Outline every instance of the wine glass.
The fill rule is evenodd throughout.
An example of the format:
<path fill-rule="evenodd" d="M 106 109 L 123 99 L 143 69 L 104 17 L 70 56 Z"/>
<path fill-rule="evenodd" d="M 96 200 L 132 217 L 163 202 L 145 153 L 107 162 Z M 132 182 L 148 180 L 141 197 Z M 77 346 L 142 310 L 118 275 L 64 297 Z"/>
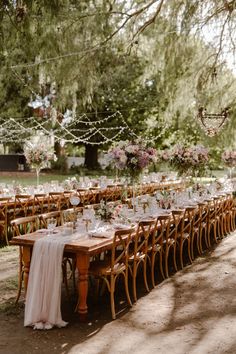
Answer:
<path fill-rule="evenodd" d="M 80 197 L 79 199 L 78 195 L 75 194 L 71 196 L 69 200 L 70 200 L 71 205 L 73 206 L 74 214 L 73 228 L 75 231 L 76 227 L 76 223 L 77 219 L 76 214 L 76 205 L 77 207 L 80 203 Z"/>
<path fill-rule="evenodd" d="M 47 222 L 47 229 L 49 230 L 48 235 L 51 235 L 51 233 L 55 228 L 57 224 L 57 220 L 54 218 L 49 218 Z"/>

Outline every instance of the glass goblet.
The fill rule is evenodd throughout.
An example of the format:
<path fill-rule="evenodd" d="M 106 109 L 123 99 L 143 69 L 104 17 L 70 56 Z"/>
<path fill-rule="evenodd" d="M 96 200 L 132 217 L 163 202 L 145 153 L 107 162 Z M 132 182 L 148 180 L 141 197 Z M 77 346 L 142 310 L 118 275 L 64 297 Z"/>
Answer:
<path fill-rule="evenodd" d="M 55 228 L 57 224 L 57 220 L 54 218 L 49 218 L 47 222 L 47 229 L 49 230 L 48 235 L 51 235 L 52 232 Z"/>

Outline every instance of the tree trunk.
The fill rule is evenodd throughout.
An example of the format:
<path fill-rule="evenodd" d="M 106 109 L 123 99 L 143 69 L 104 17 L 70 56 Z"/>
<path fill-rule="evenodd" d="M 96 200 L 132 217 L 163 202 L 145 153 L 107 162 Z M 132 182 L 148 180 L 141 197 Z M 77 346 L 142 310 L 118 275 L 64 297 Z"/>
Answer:
<path fill-rule="evenodd" d="M 98 146 L 96 145 L 92 145 L 86 144 L 85 147 L 85 160 L 84 165 L 86 168 L 91 170 L 96 169 L 99 167 L 98 158 Z"/>
<path fill-rule="evenodd" d="M 68 167 L 66 159 L 65 151 L 65 147 L 64 146 L 62 147 L 59 142 L 56 141 L 54 144 L 54 149 L 57 159 L 56 166 L 57 164 L 57 169 L 59 169 L 61 173 L 67 173 L 68 171 Z"/>
<path fill-rule="evenodd" d="M 57 157 L 58 159 L 59 157 L 64 155 L 63 150 L 63 149 L 58 141 L 57 140 L 54 144 L 54 147 L 55 153 Z"/>

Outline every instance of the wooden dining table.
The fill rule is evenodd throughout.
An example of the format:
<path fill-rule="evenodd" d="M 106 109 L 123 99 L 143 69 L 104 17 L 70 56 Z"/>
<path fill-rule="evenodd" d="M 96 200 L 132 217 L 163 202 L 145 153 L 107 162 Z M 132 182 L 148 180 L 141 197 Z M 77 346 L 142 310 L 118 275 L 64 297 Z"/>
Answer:
<path fill-rule="evenodd" d="M 78 271 L 78 283 L 77 281 L 78 299 L 77 304 L 75 310 L 78 313 L 81 320 L 85 320 L 88 312 L 87 302 L 88 286 L 88 273 L 90 261 L 91 257 L 92 257 L 105 251 L 111 249 L 113 240 L 111 233 L 111 238 L 93 237 L 80 237 L 76 240 L 69 242 L 65 244 L 64 253 L 65 256 L 73 254 L 76 260 L 76 267 Z M 32 251 L 35 241 L 43 237 L 51 237 L 46 234 L 42 234 L 39 230 L 33 233 L 15 237 L 10 241 L 10 245 L 16 245 L 20 246 L 22 251 L 23 273 L 23 277 L 25 293 L 26 295 L 27 290 L 30 266 Z"/>

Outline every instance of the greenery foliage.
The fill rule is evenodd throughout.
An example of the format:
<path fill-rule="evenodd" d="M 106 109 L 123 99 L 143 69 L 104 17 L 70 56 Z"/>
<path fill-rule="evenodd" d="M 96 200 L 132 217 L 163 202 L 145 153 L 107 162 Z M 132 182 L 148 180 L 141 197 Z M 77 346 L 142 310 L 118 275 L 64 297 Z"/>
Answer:
<path fill-rule="evenodd" d="M 199 23 L 211 23 L 213 19 L 217 25 L 230 15 L 229 21 L 233 21 L 235 14 L 234 2 L 226 2 L 220 8 L 218 0 L 210 0 L 205 8 L 203 2 L 194 0 L 146 1 L 146 11 L 140 1 L 82 0 L 46 0 L 42 2 L 30 0 L 21 1 L 1 0 L 0 12 L 0 116 L 7 118 L 16 117 L 23 119 L 33 114 L 28 105 L 29 99 L 37 94 L 44 96 L 53 85 L 57 93 L 52 105 L 61 113 L 70 108 L 77 116 L 86 112 L 92 120 L 96 121 L 104 118 L 119 110 L 126 122 L 134 133 L 153 143 L 158 148 L 170 147 L 178 141 L 193 144 L 202 143 L 213 151 L 211 167 L 220 166 L 219 156 L 222 150 L 235 144 L 236 120 L 235 99 L 236 85 L 235 78 L 220 57 L 220 44 L 214 48 L 204 42 L 196 29 L 200 27 Z M 206 105 L 211 112 L 218 112 L 222 107 L 231 106 L 231 119 L 219 136 L 208 138 L 201 129 L 196 119 L 198 105 Z M 61 156 L 54 166 L 57 170 L 66 171 L 65 157 Z M 120 121 L 116 118 L 104 123 L 104 127 L 120 126 Z M 53 123 L 49 115 L 48 120 L 49 127 L 53 130 Z M 97 142 L 100 138 L 95 134 L 91 142 Z M 150 6 L 151 2 L 156 6 L 153 11 Z M 215 69 L 218 77 L 212 77 Z M 129 16 L 136 11 L 137 16 Z M 102 149 L 108 149 L 106 144 Z M 149 19 L 150 25 L 146 26 Z M 212 17 L 208 19 L 210 13 Z"/>

